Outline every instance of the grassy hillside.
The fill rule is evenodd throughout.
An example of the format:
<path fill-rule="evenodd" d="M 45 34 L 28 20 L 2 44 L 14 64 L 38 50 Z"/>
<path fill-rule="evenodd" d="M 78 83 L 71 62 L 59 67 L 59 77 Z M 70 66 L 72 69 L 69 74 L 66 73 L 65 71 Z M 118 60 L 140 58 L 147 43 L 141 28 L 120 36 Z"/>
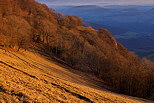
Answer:
<path fill-rule="evenodd" d="M 0 47 L 18 52 L 22 49 L 24 49 L 28 51 L 32 48 L 39 49 L 43 55 L 49 54 L 47 55 L 52 58 L 56 58 L 75 70 L 79 70 L 85 73 L 95 75 L 113 88 L 120 92 L 125 94 L 153 100 L 154 98 L 154 68 L 153 63 L 145 59 L 143 60 L 137 57 L 136 55 L 129 51 L 120 44 L 114 38 L 108 31 L 104 29 L 96 30 L 90 27 L 83 27 L 81 19 L 75 16 L 69 15 L 63 15 L 60 13 L 56 13 L 50 9 L 46 6 L 38 3 L 33 0 L 3 0 L 0 3 Z M 37 79 L 37 73 L 34 72 L 35 75 L 28 74 L 25 72 L 21 73 L 28 75 L 33 78 Z M 7 58 L 4 62 L 0 62 L 4 65 L 7 65 Z M 22 68 L 20 69 L 25 69 L 30 72 L 34 71 L 30 69 Z M 15 74 L 12 74 L 18 79 L 21 77 Z M 5 77 L 2 77 L 5 83 Z M 44 70 L 44 72 L 48 72 L 48 70 Z M 16 61 L 14 59 L 13 65 Z M 8 66 L 12 68 L 9 63 Z M 14 70 L 17 69 L 13 66 Z M 0 59 L 3 59 L 2 56 Z M 44 67 L 41 67 L 40 70 Z M 33 84 L 36 85 L 36 82 Z M 48 64 L 46 67 L 48 68 Z"/>
<path fill-rule="evenodd" d="M 36 53 L 22 50 L 19 52 L 8 51 L 1 49 L 0 50 L 0 84 L 0 102 L 5 103 L 10 103 L 21 102 L 26 103 L 30 102 L 49 103 L 59 103 L 57 102 L 64 103 L 64 102 L 71 103 L 90 103 L 88 102 L 95 103 L 116 103 L 114 102 L 121 103 L 125 103 L 123 102 L 130 103 L 140 103 L 149 102 L 144 100 L 136 98 L 128 97 L 124 95 L 121 95 L 110 92 L 106 90 L 102 89 L 101 85 L 103 85 L 101 81 L 100 80 L 95 78 L 90 75 L 77 71 L 69 70 L 67 66 L 62 65 L 50 60 L 47 58 Z"/>

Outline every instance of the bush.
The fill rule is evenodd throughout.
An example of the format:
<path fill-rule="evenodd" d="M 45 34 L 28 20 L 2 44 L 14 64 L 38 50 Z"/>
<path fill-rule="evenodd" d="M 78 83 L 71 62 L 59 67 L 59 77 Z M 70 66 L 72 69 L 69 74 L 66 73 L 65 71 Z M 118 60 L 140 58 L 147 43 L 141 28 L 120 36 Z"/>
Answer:
<path fill-rule="evenodd" d="M 58 18 L 60 25 L 61 25 L 66 27 L 70 29 L 72 28 L 76 28 L 77 26 L 81 26 L 82 24 L 82 20 L 79 18 L 75 16 L 71 15 L 64 15 L 66 16 L 62 16 L 59 20 Z"/>

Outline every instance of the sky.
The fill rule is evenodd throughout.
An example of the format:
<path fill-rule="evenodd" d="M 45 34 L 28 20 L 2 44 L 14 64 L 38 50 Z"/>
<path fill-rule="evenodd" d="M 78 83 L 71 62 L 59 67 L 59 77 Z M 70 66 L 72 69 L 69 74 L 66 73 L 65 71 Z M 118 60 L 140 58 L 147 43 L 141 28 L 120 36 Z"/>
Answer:
<path fill-rule="evenodd" d="M 47 6 L 54 5 L 58 5 L 56 6 L 65 5 L 145 5 L 154 4 L 154 0 L 35 0 L 45 4 L 49 5 Z"/>

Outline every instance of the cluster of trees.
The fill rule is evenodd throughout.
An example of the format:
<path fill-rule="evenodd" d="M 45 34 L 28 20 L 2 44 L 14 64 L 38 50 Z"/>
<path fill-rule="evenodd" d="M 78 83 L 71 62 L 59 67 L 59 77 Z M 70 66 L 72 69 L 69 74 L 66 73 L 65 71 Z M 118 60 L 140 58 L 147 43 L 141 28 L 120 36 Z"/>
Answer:
<path fill-rule="evenodd" d="M 0 34 L 1 32 L 0 36 L 1 38 L 0 45 L 3 47 L 8 47 L 16 49 L 17 51 L 21 48 L 27 48 L 28 45 L 31 41 L 31 28 L 32 28 L 27 21 L 19 17 L 15 16 L 8 16 L 5 18 L 1 18 L 0 27 Z"/>
<path fill-rule="evenodd" d="M 45 5 L 41 5 L 37 3 L 32 0 L 24 1 L 25 6 L 20 0 L 16 0 L 16 2 L 12 2 L 12 12 L 6 10 L 2 15 L 0 11 L 0 47 L 6 47 L 13 48 L 17 50 L 21 48 L 27 48 L 33 43 L 43 46 L 44 50 L 50 52 L 53 56 L 63 60 L 68 64 L 72 66 L 72 68 L 80 70 L 84 72 L 92 73 L 105 81 L 111 85 L 115 88 L 126 94 L 150 99 L 154 99 L 154 64 L 146 59 L 140 59 L 130 52 L 120 44 L 116 42 L 116 41 L 108 31 L 104 29 L 96 30 L 90 27 L 85 27 L 81 26 L 82 24 L 82 20 L 76 16 L 68 15 L 63 15 L 59 13 L 54 13 L 53 10 L 49 10 Z M 24 7 L 28 4 L 28 8 Z"/>

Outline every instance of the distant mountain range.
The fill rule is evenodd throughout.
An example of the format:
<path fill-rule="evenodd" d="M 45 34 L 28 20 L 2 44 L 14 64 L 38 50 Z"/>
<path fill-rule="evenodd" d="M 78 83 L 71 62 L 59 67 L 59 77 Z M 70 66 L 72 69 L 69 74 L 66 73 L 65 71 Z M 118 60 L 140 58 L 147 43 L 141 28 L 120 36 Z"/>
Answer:
<path fill-rule="evenodd" d="M 110 6 L 106 6 L 102 7 L 94 5 L 84 5 L 82 6 L 71 6 L 59 7 L 55 8 L 56 11 L 59 11 L 63 13 L 64 14 L 69 14 L 78 16 L 82 18 L 86 23 L 85 27 L 86 26 L 91 26 L 96 29 L 103 28 L 109 29 L 109 30 L 116 38 L 116 39 L 126 47 L 135 52 L 139 55 L 141 56 L 145 55 L 144 56 L 149 54 L 154 53 L 154 37 L 153 39 L 154 33 L 154 10 L 154 6 L 140 6 L 136 5 L 132 6 L 133 5 L 127 6 L 114 6 L 116 5 Z M 137 34 L 138 36 L 135 35 Z M 133 36 L 133 40 L 132 38 Z"/>
<path fill-rule="evenodd" d="M 58 11 L 60 11 L 65 14 L 70 14 L 78 16 L 82 18 L 88 22 L 90 22 L 98 24 L 112 26 L 121 28 L 136 32 L 145 32 L 154 33 L 154 28 L 153 30 L 154 23 L 154 19 L 153 21 L 154 14 L 151 13 L 154 12 L 154 9 L 151 7 L 149 7 L 148 11 L 147 9 L 143 10 L 139 10 L 137 7 L 135 8 L 128 7 L 120 9 L 119 9 L 120 7 L 116 9 L 116 7 L 108 8 L 110 7 L 103 7 L 92 5 L 84 5 L 82 6 L 66 7 L 65 8 L 61 7 L 60 9 L 56 8 L 54 8 Z M 145 8 L 147 8 L 146 6 Z"/>

